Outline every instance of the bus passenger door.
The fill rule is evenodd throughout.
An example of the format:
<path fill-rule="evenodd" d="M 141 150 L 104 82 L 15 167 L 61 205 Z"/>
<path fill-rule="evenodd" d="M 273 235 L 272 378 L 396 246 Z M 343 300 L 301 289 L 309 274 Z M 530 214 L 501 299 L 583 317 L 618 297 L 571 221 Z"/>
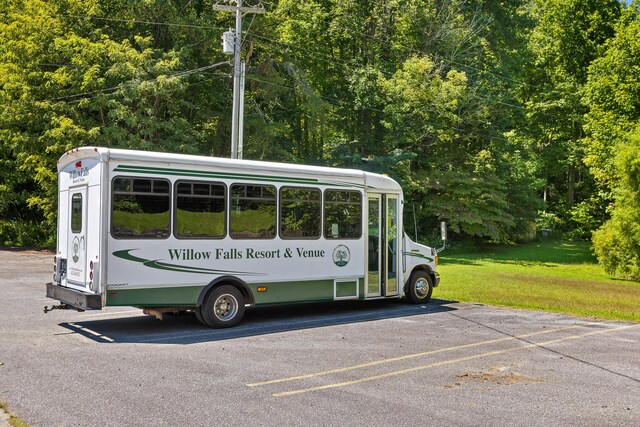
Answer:
<path fill-rule="evenodd" d="M 367 280 L 365 297 L 370 297 L 381 296 L 382 275 L 381 274 L 381 242 L 382 232 L 381 234 L 382 224 L 381 208 L 382 195 L 370 194 L 368 198 L 368 216 L 367 239 Z"/>
<path fill-rule="evenodd" d="M 368 224 L 367 247 L 367 276 L 366 297 L 387 296 L 397 296 L 399 291 L 398 282 L 398 249 L 399 245 L 398 234 L 398 197 L 394 195 L 370 194 L 368 198 Z"/>
<path fill-rule="evenodd" d="M 385 222 L 385 231 L 384 235 L 385 239 L 385 285 L 384 296 L 394 296 L 398 295 L 398 249 L 399 245 L 398 236 L 398 198 L 394 195 L 384 196 L 386 207 L 386 211 L 384 216 Z"/>
<path fill-rule="evenodd" d="M 66 279 L 68 285 L 73 285 L 82 287 L 86 287 L 86 254 L 87 244 L 86 240 L 87 232 L 87 186 L 70 188 L 68 224 L 67 270 Z"/>

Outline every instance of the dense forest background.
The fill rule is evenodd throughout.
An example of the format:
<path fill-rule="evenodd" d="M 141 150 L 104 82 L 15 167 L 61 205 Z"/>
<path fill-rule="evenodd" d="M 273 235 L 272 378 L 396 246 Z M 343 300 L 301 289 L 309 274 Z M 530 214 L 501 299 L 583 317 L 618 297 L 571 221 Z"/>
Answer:
<path fill-rule="evenodd" d="M 514 241 L 541 230 L 592 240 L 599 259 L 611 274 L 640 277 L 640 3 L 614 0 L 264 0 L 265 15 L 245 15 L 242 51 L 247 63 L 244 140 L 244 158 L 359 168 L 389 174 L 401 183 L 408 201 L 406 226 L 412 230 L 414 209 L 420 239 L 433 242 L 438 221 L 447 221 L 456 239 Z M 0 245 L 54 245 L 56 220 L 56 161 L 65 150 L 84 145 L 229 156 L 233 73 L 221 48 L 221 34 L 235 24 L 233 14 L 213 10 L 211 0 L 0 0 Z"/>

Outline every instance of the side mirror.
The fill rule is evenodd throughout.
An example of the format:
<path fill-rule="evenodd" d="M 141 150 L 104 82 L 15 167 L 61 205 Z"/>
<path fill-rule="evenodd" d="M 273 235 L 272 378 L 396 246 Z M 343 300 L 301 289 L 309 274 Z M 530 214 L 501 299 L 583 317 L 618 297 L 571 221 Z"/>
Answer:
<path fill-rule="evenodd" d="M 441 237 L 443 243 L 441 248 L 434 249 L 436 253 L 436 254 L 442 251 L 446 248 L 447 232 L 447 228 L 446 221 L 445 223 L 444 221 L 440 223 L 440 227 Z"/>

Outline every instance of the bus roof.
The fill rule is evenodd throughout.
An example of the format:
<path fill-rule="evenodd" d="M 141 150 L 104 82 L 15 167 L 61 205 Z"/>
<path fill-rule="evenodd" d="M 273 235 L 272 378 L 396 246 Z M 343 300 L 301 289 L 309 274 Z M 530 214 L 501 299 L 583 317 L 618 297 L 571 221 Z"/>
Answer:
<path fill-rule="evenodd" d="M 79 147 L 63 154 L 58 161 L 58 172 L 62 171 L 66 166 L 78 160 L 90 158 L 98 159 L 104 162 L 114 161 L 128 161 L 144 163 L 157 163 L 179 165 L 198 166 L 212 168 L 233 170 L 237 172 L 260 173 L 270 174 L 275 173 L 282 173 L 299 176 L 342 178 L 350 182 L 363 184 L 367 187 L 396 192 L 402 192 L 400 185 L 394 180 L 388 176 L 359 170 L 274 162 L 201 156 L 159 152 L 118 149 L 99 147 Z"/>

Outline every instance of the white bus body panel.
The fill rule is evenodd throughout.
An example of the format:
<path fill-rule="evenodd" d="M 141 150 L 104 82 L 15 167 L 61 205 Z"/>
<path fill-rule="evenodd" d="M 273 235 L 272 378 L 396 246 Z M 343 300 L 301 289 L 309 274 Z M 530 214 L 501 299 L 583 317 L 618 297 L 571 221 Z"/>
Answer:
<path fill-rule="evenodd" d="M 254 303 L 263 304 L 330 299 L 364 298 L 367 276 L 367 196 L 370 191 L 376 194 L 387 194 L 397 200 L 397 228 L 402 231 L 402 189 L 395 181 L 385 176 L 354 170 L 160 153 L 85 147 L 67 153 L 59 160 L 59 183 L 58 258 L 67 260 L 66 275 L 56 284 L 48 285 L 47 295 L 68 288 L 100 297 L 99 308 L 106 305 L 163 306 L 193 306 L 199 303 L 203 290 L 221 277 L 234 277 L 247 284 Z M 273 239 L 233 239 L 229 237 L 229 218 L 227 214 L 225 239 L 180 239 L 175 237 L 174 216 L 170 216 L 170 235 L 163 239 L 113 238 L 111 231 L 111 187 L 115 177 L 166 179 L 170 182 L 171 206 L 175 203 L 175 182 L 181 180 L 224 183 L 228 193 L 231 184 L 269 184 L 279 189 L 283 186 L 314 187 L 324 191 L 330 189 L 359 191 L 362 196 L 362 235 L 356 239 L 330 239 L 323 236 L 317 239 L 284 240 L 279 235 Z M 435 272 L 435 264 L 431 249 L 411 242 L 404 233 L 399 233 L 401 237 L 395 260 L 398 270 L 398 298 L 402 297 L 403 287 L 413 269 L 422 265 Z M 72 210 L 77 207 L 79 198 L 83 200 L 81 232 L 77 222 L 72 226 Z M 296 290 L 287 295 L 293 283 Z M 327 293 L 326 286 L 332 286 L 332 293 Z"/>

